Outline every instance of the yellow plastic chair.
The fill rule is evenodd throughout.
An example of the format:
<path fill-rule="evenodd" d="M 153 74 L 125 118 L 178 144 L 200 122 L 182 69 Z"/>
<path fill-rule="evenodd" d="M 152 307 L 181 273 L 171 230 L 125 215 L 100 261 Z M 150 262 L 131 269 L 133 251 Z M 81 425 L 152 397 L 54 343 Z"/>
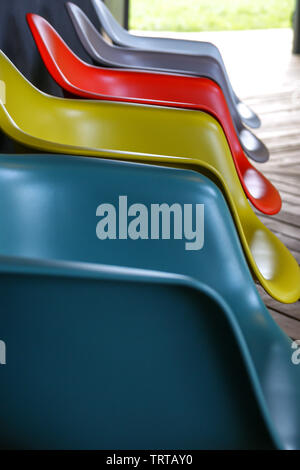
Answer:
<path fill-rule="evenodd" d="M 0 125 L 3 131 L 20 143 L 28 147 L 48 152 L 63 153 L 120 159 L 180 167 L 187 167 L 207 174 L 217 182 L 226 197 L 232 212 L 246 256 L 254 274 L 268 293 L 280 302 L 289 303 L 297 301 L 300 296 L 300 272 L 298 264 L 289 251 L 274 234 L 267 229 L 254 213 L 247 200 L 237 174 L 226 138 L 220 124 L 209 115 L 198 111 L 173 109 L 112 102 L 104 102 L 80 100 L 68 100 L 49 96 L 36 89 L 22 76 L 5 55 L 0 52 L 0 79 L 4 83 L 1 88 Z"/>

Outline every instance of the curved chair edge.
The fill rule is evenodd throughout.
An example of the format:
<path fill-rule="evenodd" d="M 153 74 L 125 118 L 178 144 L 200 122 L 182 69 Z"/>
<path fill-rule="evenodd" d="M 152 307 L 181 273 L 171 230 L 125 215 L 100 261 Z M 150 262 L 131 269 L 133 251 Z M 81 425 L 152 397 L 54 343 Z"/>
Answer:
<path fill-rule="evenodd" d="M 285 449 L 283 445 L 276 429 L 273 424 L 257 374 L 254 364 L 244 338 L 243 334 L 233 313 L 229 306 L 219 294 L 207 285 L 188 276 L 151 270 L 90 263 L 53 260 L 55 261 L 16 257 L 0 256 L 0 274 L 18 274 L 25 275 L 29 273 L 38 276 L 49 276 L 79 278 L 83 279 L 104 280 L 133 281 L 142 283 L 174 285 L 190 289 L 197 292 L 202 292 L 220 306 L 227 320 L 238 345 L 249 378 L 264 422 L 276 449 Z"/>

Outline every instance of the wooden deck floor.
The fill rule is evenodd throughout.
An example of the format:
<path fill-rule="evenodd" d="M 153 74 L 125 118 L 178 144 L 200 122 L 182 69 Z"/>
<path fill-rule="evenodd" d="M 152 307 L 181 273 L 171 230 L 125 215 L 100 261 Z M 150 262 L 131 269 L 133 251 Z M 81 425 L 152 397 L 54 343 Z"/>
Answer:
<path fill-rule="evenodd" d="M 270 150 L 271 156 L 270 161 L 264 164 L 256 165 L 274 184 L 280 191 L 283 201 L 282 211 L 277 215 L 268 217 L 257 213 L 260 218 L 284 243 L 292 252 L 300 264 L 300 56 L 291 55 L 292 43 L 292 30 L 262 30 L 258 31 L 194 33 L 165 33 L 164 36 L 211 41 L 218 46 L 222 54 L 235 90 L 239 96 L 257 112 L 262 120 L 262 128 L 254 131 L 267 145 Z M 300 339 L 300 302 L 290 305 L 285 305 L 275 301 L 271 298 L 259 287 L 261 295 L 270 312 L 276 321 L 292 339 Z"/>
<path fill-rule="evenodd" d="M 280 60 L 280 56 L 276 64 L 276 56 L 271 56 L 259 73 L 272 80 L 270 73 L 266 68 L 270 67 L 273 74 L 277 68 L 282 79 L 276 83 L 275 88 L 271 93 L 266 92 L 266 88 L 262 92 L 257 86 L 257 91 L 253 90 L 251 97 L 244 97 L 246 102 L 258 113 L 262 120 L 262 127 L 254 132 L 268 145 L 271 156 L 268 162 L 257 166 L 274 184 L 280 191 L 283 201 L 283 206 L 281 212 L 274 216 L 263 216 L 257 212 L 257 214 L 267 227 L 271 229 L 284 243 L 291 250 L 300 265 L 300 56 L 293 56 L 290 52 L 290 41 L 287 40 L 281 53 L 285 55 L 284 65 Z M 259 288 L 262 297 L 274 319 L 286 332 L 292 339 L 300 339 L 300 301 L 291 305 L 285 305 L 275 301 L 266 294 L 263 289 Z"/>
<path fill-rule="evenodd" d="M 274 216 L 264 216 L 257 212 L 259 217 L 283 242 L 291 250 L 300 265 L 300 56 L 291 55 L 292 45 L 292 32 L 288 30 L 266 30 L 220 33 L 203 33 L 197 34 L 197 39 L 209 40 L 218 45 L 222 53 L 235 90 L 239 96 L 257 112 L 262 120 L 262 128 L 253 131 L 267 144 L 271 154 L 269 162 L 256 165 L 274 184 L 280 191 L 283 201 L 283 206 L 281 212 Z M 286 332 L 292 339 L 300 339 L 300 302 L 289 305 L 282 304 L 274 300 L 259 287 L 259 291 L 265 303 L 274 319 Z"/>
<path fill-rule="evenodd" d="M 257 214 L 267 227 L 271 229 L 287 246 L 300 264 L 300 85 L 298 94 L 296 90 L 283 91 L 273 94 L 256 97 L 247 100 L 258 112 L 263 121 L 263 127 L 255 133 L 266 143 L 271 153 L 270 161 L 262 165 L 257 165 L 280 191 L 283 201 L 283 206 L 281 212 L 274 216 L 264 216 L 258 213 Z M 272 315 L 279 325 L 294 339 L 300 339 L 300 301 L 292 305 L 284 305 L 272 299 L 260 289 L 262 297 Z M 300 59 L 297 66 L 300 78 Z"/>
<path fill-rule="evenodd" d="M 148 33 L 141 33 L 147 35 L 159 35 L 196 40 L 210 41 L 217 45 L 221 51 L 234 88 L 238 95 L 258 113 L 262 120 L 262 128 L 254 131 L 267 145 L 271 154 L 270 161 L 264 164 L 256 165 L 274 184 L 280 191 L 283 201 L 282 211 L 277 215 L 268 217 L 257 213 L 260 218 L 284 243 L 292 252 L 300 264 L 300 56 L 291 55 L 292 45 L 292 30 L 280 30 L 241 31 L 198 33 Z M 300 302 L 290 305 L 285 305 L 275 301 L 271 298 L 259 287 L 261 295 L 270 312 L 276 321 L 292 339 L 300 339 Z"/>

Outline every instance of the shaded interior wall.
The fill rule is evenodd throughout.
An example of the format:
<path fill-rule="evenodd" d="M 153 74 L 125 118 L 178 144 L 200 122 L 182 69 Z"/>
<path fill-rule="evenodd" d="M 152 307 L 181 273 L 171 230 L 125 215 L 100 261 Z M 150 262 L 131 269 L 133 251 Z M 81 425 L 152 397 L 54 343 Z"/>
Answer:
<path fill-rule="evenodd" d="M 43 91 L 49 93 L 62 96 L 60 89 L 51 78 L 41 60 L 25 18 L 26 12 L 36 13 L 46 18 L 55 28 L 75 53 L 88 62 L 92 63 L 82 47 L 73 27 L 65 6 L 65 0 L 0 0 L 0 46 L 3 51 L 13 62 L 22 73 L 36 86 Z M 81 7 L 98 28 L 99 24 L 93 8 L 89 0 L 74 0 L 74 3 Z"/>
<path fill-rule="evenodd" d="M 121 25 L 127 29 L 128 29 L 128 20 L 129 4 L 129 0 L 104 0 L 104 2 L 109 8 L 115 17 Z"/>
<path fill-rule="evenodd" d="M 25 16 L 28 12 L 39 14 L 47 19 L 57 30 L 62 37 L 75 53 L 87 62 L 92 63 L 88 56 L 85 52 L 75 32 L 65 6 L 65 0 L 0 0 L 0 47 L 3 51 L 23 74 L 29 80 L 38 88 L 44 92 L 58 96 L 62 96 L 62 92 L 48 73 L 41 59 L 31 34 Z M 90 0 L 74 0 L 75 3 L 82 8 L 96 26 L 100 26 Z M 0 152 L 12 152 L 16 150 L 12 142 L 0 132 Z"/>
<path fill-rule="evenodd" d="M 296 4 L 295 11 L 293 17 L 294 38 L 293 45 L 293 53 L 296 54 L 300 54 L 300 0 L 296 0 Z"/>

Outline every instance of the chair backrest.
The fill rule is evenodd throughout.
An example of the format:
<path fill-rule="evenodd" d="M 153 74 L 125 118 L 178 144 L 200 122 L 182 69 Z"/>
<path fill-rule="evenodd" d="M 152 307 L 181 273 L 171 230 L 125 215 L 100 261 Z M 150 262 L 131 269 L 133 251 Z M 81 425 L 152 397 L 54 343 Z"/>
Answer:
<path fill-rule="evenodd" d="M 232 98 L 225 79 L 219 62 L 212 57 L 206 56 L 198 56 L 179 53 L 168 54 L 163 51 L 156 51 L 119 47 L 108 43 L 96 28 L 81 8 L 71 2 L 67 2 L 66 5 L 75 29 L 82 43 L 86 50 L 95 61 L 108 66 L 123 67 L 171 72 L 199 76 L 199 75 L 214 79 L 222 88 L 227 100 L 230 105 L 232 104 Z M 231 113 L 238 113 L 234 109 L 234 105 Z M 239 119 L 238 114 L 235 118 Z"/>
<path fill-rule="evenodd" d="M 167 53 L 163 51 L 154 51 L 121 47 L 108 44 L 94 26 L 82 10 L 75 4 L 68 2 L 67 7 L 72 21 L 79 37 L 82 43 L 95 62 L 101 65 L 106 65 L 112 67 L 118 67 L 138 69 L 204 77 L 215 81 L 222 89 L 234 123 L 236 131 L 244 145 L 245 149 L 250 157 L 257 161 L 266 161 L 269 157 L 269 152 L 265 145 L 253 134 L 245 127 L 238 112 L 231 89 L 228 84 L 221 64 L 213 57 L 204 55 L 198 56 L 179 53 Z"/>
<path fill-rule="evenodd" d="M 62 156 L 29 156 L 0 156 L 0 217 L 3 227 L 0 233 L 0 253 L 4 255 L 46 259 L 55 259 L 123 265 L 184 274 L 205 282 L 234 303 L 244 302 L 245 296 L 257 293 L 242 250 L 230 212 L 220 190 L 207 178 L 193 171 L 182 170 L 98 159 Z M 128 210 L 135 203 L 141 203 L 147 222 L 136 228 L 136 232 L 143 231 L 136 241 L 128 232 L 125 239 L 119 235 L 119 211 Z M 100 221 L 104 220 L 99 207 L 106 203 L 115 206 L 116 220 L 109 223 L 108 229 L 110 234 L 104 241 L 99 237 Z M 188 240 L 189 223 L 197 224 L 197 233 Z M 162 205 L 156 230 L 155 214 L 156 204 Z M 175 237 L 175 228 L 181 224 L 181 236 Z M 195 242 L 192 250 L 186 245 L 188 241 Z M 127 215 L 128 228 L 134 217 Z M 257 294 L 257 309 L 262 305 Z M 18 214 L 24 214 L 21 225 Z M 118 196 L 125 196 L 127 200 L 120 200 Z M 186 210 L 183 204 L 191 204 Z M 11 185 L 12 179 L 19 183 Z M 196 223 L 196 203 L 198 206 Z M 165 224 L 171 228 L 163 229 Z"/>
<path fill-rule="evenodd" d="M 214 81 L 201 77 L 196 77 L 138 71 L 91 66 L 82 61 L 70 48 L 63 39 L 48 21 L 39 15 L 29 13 L 26 17 L 31 31 L 44 62 L 49 71 L 57 82 L 68 91 L 73 91 L 68 88 L 69 83 L 83 92 L 94 92 L 101 96 L 120 100 L 125 98 L 129 101 L 138 99 L 142 102 L 149 100 L 150 104 L 164 104 L 169 106 L 173 105 L 179 107 L 202 109 L 216 116 L 224 125 L 229 121 L 234 134 L 232 119 L 225 99 L 220 87 Z"/>
<path fill-rule="evenodd" d="M 91 0 L 103 31 L 116 44 L 124 47 L 128 47 L 154 51 L 159 51 L 188 54 L 199 56 L 208 56 L 215 59 L 221 67 L 233 102 L 237 105 L 238 111 L 244 123 L 251 128 L 255 128 L 260 127 L 261 123 L 259 118 L 249 107 L 242 103 L 233 90 L 223 59 L 219 50 L 214 44 L 198 40 L 194 41 L 175 38 L 143 36 L 135 34 L 130 34 L 123 28 L 119 24 L 102 0 Z"/>
<path fill-rule="evenodd" d="M 52 77 L 57 81 L 59 85 L 63 82 L 77 85 L 76 82 L 84 80 L 84 70 L 89 69 L 89 64 L 83 61 L 70 49 L 66 43 L 49 22 L 39 15 L 28 13 L 26 16 L 29 26 L 41 55 Z"/>
<path fill-rule="evenodd" d="M 1 385 L 0 390 L 0 448 L 13 449 L 230 449 L 276 448 L 280 446 L 255 382 L 243 347 L 235 330 L 230 309 L 207 287 L 185 278 L 107 266 L 92 267 L 66 263 L 40 263 L 2 259 L 0 264 L 1 334 L 7 349 L 7 364 L 0 366 Z"/>
<path fill-rule="evenodd" d="M 222 126 L 232 153 L 236 168 L 248 199 L 261 211 L 275 213 L 281 209 L 281 199 L 278 192 L 265 177 L 254 168 L 246 158 L 239 140 L 225 99 L 221 89 L 216 83 L 211 80 L 200 77 L 195 77 L 119 69 L 115 69 L 92 66 L 83 62 L 74 54 L 49 22 L 39 15 L 27 14 L 28 23 L 46 67 L 56 81 L 60 84 L 67 96 L 76 97 L 137 103 L 189 109 L 197 109 L 207 112 L 217 119 Z M 264 187 L 264 191 L 260 191 L 259 201 L 254 196 L 257 192 L 257 187 Z M 244 176 L 252 172 L 253 178 L 247 178 L 249 188 L 244 181 Z"/>
<path fill-rule="evenodd" d="M 75 30 L 80 40 L 86 51 L 94 61 L 99 62 L 103 65 L 121 67 L 126 65 L 126 57 L 130 62 L 131 49 L 126 56 L 126 49 L 121 48 L 110 45 L 99 32 L 89 18 L 84 12 L 84 11 L 75 4 L 71 2 L 67 2 L 66 7 L 69 14 Z M 124 52 L 124 56 L 125 60 L 125 65 L 122 58 Z M 134 56 L 132 56 L 132 60 L 134 60 L 133 67 L 135 62 Z"/>
<path fill-rule="evenodd" d="M 41 260 L 42 265 L 48 261 L 82 263 L 93 263 L 94 271 L 99 264 L 132 268 L 137 275 L 137 270 L 148 269 L 158 272 L 162 276 L 172 271 L 175 276 L 186 276 L 204 284 L 227 304 L 232 313 L 232 323 L 248 358 L 251 375 L 261 394 L 261 399 L 266 402 L 272 421 L 285 446 L 293 449 L 300 445 L 300 410 L 299 401 L 300 373 L 291 362 L 291 342 L 274 321 L 265 308 L 257 291 L 248 268 L 227 206 L 219 190 L 210 180 L 194 172 L 90 158 L 48 155 L 26 156 L 0 156 L 0 219 L 2 223 L 0 234 L 0 254 L 4 256 Z M 177 239 L 173 236 L 174 222 L 170 224 L 170 239 L 162 237 L 162 227 L 158 239 L 149 237 L 152 222 L 148 224 L 148 239 L 143 225 L 143 237 L 135 239 L 135 234 L 120 237 L 120 214 L 123 221 L 121 232 L 126 234 L 124 198 L 121 207 L 119 196 L 127 195 L 128 223 L 135 219 L 132 212 L 139 209 L 144 213 L 145 209 L 132 204 L 142 204 L 148 209 L 148 219 L 151 212 L 151 204 L 204 204 L 204 244 L 202 249 L 190 252 L 185 249 L 185 238 Z M 102 239 L 99 222 L 105 220 L 107 210 L 112 213 L 116 211 L 116 237 L 114 238 L 114 222 L 109 223 L 110 239 Z M 41 297 L 50 304 L 53 296 L 40 295 L 41 289 L 34 289 L 37 300 Z M 122 295 L 114 295 L 121 306 L 125 306 L 127 301 Z M 93 305 L 91 298 L 86 290 L 85 300 L 88 306 Z M 202 311 L 211 319 L 211 306 Z M 101 292 L 97 289 L 100 308 L 103 304 Z M 215 327 L 223 331 L 222 323 L 215 321 Z M 9 295 L 9 299 L 22 299 L 21 295 Z M 231 375 L 230 380 L 237 381 L 239 376 Z M 181 314 L 187 312 L 180 303 Z M 30 310 L 24 302 L 25 313 Z M 172 315 L 170 308 L 166 305 L 166 310 Z M 285 420 L 281 420 L 283 408 Z M 171 316 L 168 326 L 172 327 Z M 218 347 L 222 352 L 222 342 Z M 36 298 L 30 294 L 31 301 Z"/>
<path fill-rule="evenodd" d="M 222 66 L 226 74 L 226 79 L 229 80 L 221 54 L 217 47 L 212 43 L 196 40 L 189 40 L 161 37 L 142 36 L 135 34 L 131 34 L 121 26 L 109 9 L 102 0 L 91 0 L 99 21 L 101 28 L 115 44 L 127 47 L 138 48 L 148 50 L 153 50 L 198 55 L 208 55 L 216 59 Z"/>
<path fill-rule="evenodd" d="M 216 180 L 226 196 L 232 210 L 247 257 L 258 279 L 268 292 L 277 299 L 285 302 L 298 301 L 300 289 L 300 272 L 298 264 L 290 252 L 271 231 L 269 231 L 257 217 L 250 206 L 240 182 L 225 135 L 219 123 L 206 113 L 192 110 L 179 110 L 172 108 L 148 106 L 140 106 L 124 103 L 71 100 L 64 100 L 43 94 L 29 84 L 9 61 L 4 54 L 0 52 L 0 81 L 4 76 L 8 84 L 9 93 L 15 93 L 15 97 L 4 104 L 0 102 L 0 123 L 5 132 L 16 140 L 28 147 L 53 153 L 62 153 L 120 159 L 188 167 L 201 172 L 205 171 Z M 31 94 L 21 107 L 18 98 L 23 100 L 27 92 Z M 13 87 L 13 82 L 20 83 L 19 89 Z M 29 115 L 28 106 L 32 108 Z M 11 75 L 14 81 L 8 80 Z"/>

